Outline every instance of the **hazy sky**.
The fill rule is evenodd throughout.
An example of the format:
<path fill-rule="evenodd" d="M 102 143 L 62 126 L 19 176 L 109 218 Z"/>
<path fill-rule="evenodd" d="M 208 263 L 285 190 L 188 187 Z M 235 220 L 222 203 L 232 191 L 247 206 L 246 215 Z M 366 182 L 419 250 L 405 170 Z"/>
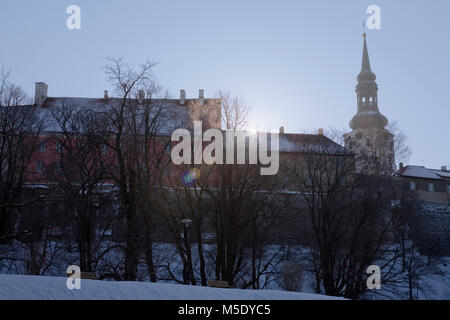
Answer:
<path fill-rule="evenodd" d="M 35 81 L 45 81 L 49 86 L 49 96 L 102 97 L 104 89 L 110 89 L 101 66 L 106 65 L 106 57 L 124 57 L 126 61 L 137 64 L 148 59 L 159 62 L 154 74 L 173 97 L 178 97 L 180 89 L 187 89 L 187 97 L 197 97 L 199 88 L 204 88 L 206 97 L 212 97 L 218 89 L 228 90 L 243 97 L 252 108 L 251 125 L 264 129 L 284 127 L 287 133 L 332 127 L 349 129 L 348 122 L 356 111 L 355 80 L 361 66 L 362 44 L 362 21 L 367 18 L 366 8 L 373 3 L 381 8 L 381 30 L 369 30 L 367 38 L 372 69 L 377 75 L 380 111 L 399 126 L 408 137 L 413 153 L 409 163 L 437 168 L 450 162 L 450 0 L 414 1 L 346 0 L 339 1 L 187 0 L 118 1 L 110 0 L 80 1 L 50 0 L 30 1 L 2 1 L 0 8 L 0 64 L 12 68 L 12 79 L 33 95 Z M 68 30 L 66 26 L 66 8 L 73 4 L 81 7 L 81 30 Z"/>

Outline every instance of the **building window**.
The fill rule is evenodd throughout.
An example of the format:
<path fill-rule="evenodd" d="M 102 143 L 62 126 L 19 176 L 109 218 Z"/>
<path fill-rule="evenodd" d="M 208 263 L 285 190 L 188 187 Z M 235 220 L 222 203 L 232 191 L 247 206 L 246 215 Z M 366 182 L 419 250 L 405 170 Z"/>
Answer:
<path fill-rule="evenodd" d="M 410 189 L 411 191 L 415 191 L 416 189 L 416 185 L 415 181 L 411 181 L 410 184 Z"/>
<path fill-rule="evenodd" d="M 169 177 L 171 176 L 171 168 L 170 164 L 168 164 L 165 169 L 166 176 Z"/>
<path fill-rule="evenodd" d="M 434 192 L 435 191 L 434 184 L 435 183 L 428 183 L 428 192 Z"/>
<path fill-rule="evenodd" d="M 109 151 L 108 148 L 109 147 L 105 144 L 102 144 L 101 151 L 102 149 L 102 154 L 105 155 L 107 155 Z"/>
<path fill-rule="evenodd" d="M 46 148 L 45 143 L 45 141 L 40 141 L 38 144 L 38 151 L 41 152 L 45 152 Z"/>
<path fill-rule="evenodd" d="M 37 164 L 36 171 L 38 174 L 42 174 L 44 170 L 44 163 L 42 161 L 38 161 Z"/>
<path fill-rule="evenodd" d="M 447 186 L 447 193 L 450 193 L 450 184 L 448 185 Z"/>
<path fill-rule="evenodd" d="M 60 162 L 56 162 L 54 168 L 56 174 L 60 174 L 61 172 L 61 164 Z"/>
<path fill-rule="evenodd" d="M 166 146 L 164 152 L 167 154 L 171 154 L 172 148 L 170 141 Z"/>
<path fill-rule="evenodd" d="M 61 153 L 62 151 L 62 143 L 59 141 L 57 141 L 56 144 L 56 151 L 57 153 Z"/>

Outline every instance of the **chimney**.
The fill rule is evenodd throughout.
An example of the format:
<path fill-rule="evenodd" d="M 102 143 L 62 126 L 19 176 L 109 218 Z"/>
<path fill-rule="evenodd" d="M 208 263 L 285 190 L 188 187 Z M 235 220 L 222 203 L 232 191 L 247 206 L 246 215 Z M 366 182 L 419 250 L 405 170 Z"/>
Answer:
<path fill-rule="evenodd" d="M 443 166 L 441 166 L 441 170 L 443 171 L 447 171 L 447 166 L 445 165 Z"/>
<path fill-rule="evenodd" d="M 319 128 L 318 131 L 318 135 L 324 135 L 323 130 L 323 128 Z"/>
<path fill-rule="evenodd" d="M 104 90 L 104 99 L 107 100 L 108 98 L 108 90 Z"/>
<path fill-rule="evenodd" d="M 186 95 L 186 91 L 184 90 L 180 90 L 180 105 L 185 105 Z"/>
<path fill-rule="evenodd" d="M 403 162 L 400 162 L 399 165 L 399 169 L 402 170 L 403 170 L 404 166 Z"/>
<path fill-rule="evenodd" d="M 204 105 L 204 89 L 199 89 L 199 101 L 200 105 Z"/>
<path fill-rule="evenodd" d="M 284 134 L 284 126 L 281 126 L 279 129 L 279 134 Z"/>
<path fill-rule="evenodd" d="M 145 96 L 145 91 L 143 90 L 139 90 L 138 92 L 139 100 L 139 104 L 142 104 L 144 102 Z"/>
<path fill-rule="evenodd" d="M 43 82 L 36 82 L 35 87 L 35 99 L 34 103 L 41 106 L 45 101 L 47 99 L 48 85 Z"/>

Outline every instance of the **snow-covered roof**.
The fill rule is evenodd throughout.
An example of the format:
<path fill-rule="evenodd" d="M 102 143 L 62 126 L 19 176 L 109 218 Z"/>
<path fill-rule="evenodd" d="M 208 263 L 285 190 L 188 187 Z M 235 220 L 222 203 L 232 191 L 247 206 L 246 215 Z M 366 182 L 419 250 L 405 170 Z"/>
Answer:
<path fill-rule="evenodd" d="M 423 166 L 407 165 L 402 169 L 399 173 L 400 176 L 409 177 L 414 177 L 418 178 L 431 179 L 440 180 L 444 178 L 450 178 L 450 171 L 447 171 L 435 169 L 429 169 Z"/>
<path fill-rule="evenodd" d="M 57 122 L 52 115 L 53 112 L 59 108 L 69 108 L 89 112 L 100 112 L 103 110 L 109 110 L 113 108 L 117 108 L 121 103 L 121 99 L 115 98 L 104 99 L 94 98 L 64 97 L 48 97 L 41 108 L 38 109 L 43 119 L 46 119 L 45 132 L 58 132 L 61 130 Z M 169 134 L 174 130 L 188 123 L 189 117 L 189 112 L 186 105 L 180 105 L 179 100 L 171 99 L 152 99 L 151 104 L 155 113 L 159 112 L 158 120 L 162 123 L 158 125 L 159 131 L 158 133 L 164 135 Z M 209 99 L 205 99 L 205 105 Z"/>
<path fill-rule="evenodd" d="M 353 155 L 353 153 L 337 143 L 325 136 L 320 134 L 289 133 L 289 134 L 282 133 L 278 134 L 279 142 L 278 150 L 274 145 L 274 151 L 277 150 L 284 153 L 316 153 L 332 155 Z M 249 137 L 256 134 L 260 137 L 263 133 L 267 139 L 267 145 L 269 150 L 272 149 L 271 142 L 273 133 L 269 132 L 258 132 L 256 133 L 248 131 L 238 131 L 246 136 L 246 143 L 249 144 Z M 225 142 L 227 130 L 223 130 L 224 140 Z"/>
<path fill-rule="evenodd" d="M 38 116 L 45 121 L 44 132 L 51 133 L 56 133 L 61 131 L 60 125 L 54 116 L 55 111 L 67 109 L 83 112 L 99 112 L 106 111 L 120 106 L 123 100 L 116 98 L 110 98 L 106 99 L 102 98 L 64 97 L 48 97 L 41 106 L 37 108 Z M 283 133 L 279 135 L 279 152 L 288 152 L 317 153 L 339 155 L 351 155 L 352 153 L 342 146 L 336 143 L 324 135 L 318 134 Z M 186 128 L 190 120 L 189 110 L 187 106 L 190 100 L 186 100 L 184 105 L 180 105 L 180 100 L 176 99 L 152 99 L 151 104 L 156 107 L 155 112 L 165 109 L 157 119 L 161 123 L 157 126 L 159 135 L 169 135 L 177 128 Z M 204 99 L 205 108 L 214 108 L 221 103 L 217 99 Z M 23 107 L 35 108 L 35 105 L 22 106 Z M 137 100 L 135 99 L 130 102 L 138 104 Z"/>
<path fill-rule="evenodd" d="M 342 146 L 333 141 L 324 135 L 318 134 L 280 134 L 279 137 L 280 148 L 280 152 L 292 152 L 315 153 L 336 154 L 347 155 L 351 155 L 351 152 Z"/>
<path fill-rule="evenodd" d="M 445 171 L 436 169 L 432 169 L 430 170 L 434 172 L 441 177 L 446 178 L 450 178 L 450 171 Z"/>

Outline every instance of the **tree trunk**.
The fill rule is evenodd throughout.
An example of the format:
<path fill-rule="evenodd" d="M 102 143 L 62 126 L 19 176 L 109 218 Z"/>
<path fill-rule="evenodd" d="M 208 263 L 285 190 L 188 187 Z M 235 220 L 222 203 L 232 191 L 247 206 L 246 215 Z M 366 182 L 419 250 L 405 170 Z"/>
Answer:
<path fill-rule="evenodd" d="M 138 253 L 138 233 L 136 223 L 136 210 L 130 208 L 127 217 L 127 235 L 126 239 L 125 262 L 125 272 L 124 279 L 130 281 L 135 281 L 137 277 Z"/>
<path fill-rule="evenodd" d="M 206 265 L 204 257 L 203 248 L 203 242 L 201 228 L 198 224 L 197 226 L 197 247 L 200 265 L 200 270 L 201 284 L 202 286 L 206 286 L 207 284 L 206 271 L 205 272 Z"/>

